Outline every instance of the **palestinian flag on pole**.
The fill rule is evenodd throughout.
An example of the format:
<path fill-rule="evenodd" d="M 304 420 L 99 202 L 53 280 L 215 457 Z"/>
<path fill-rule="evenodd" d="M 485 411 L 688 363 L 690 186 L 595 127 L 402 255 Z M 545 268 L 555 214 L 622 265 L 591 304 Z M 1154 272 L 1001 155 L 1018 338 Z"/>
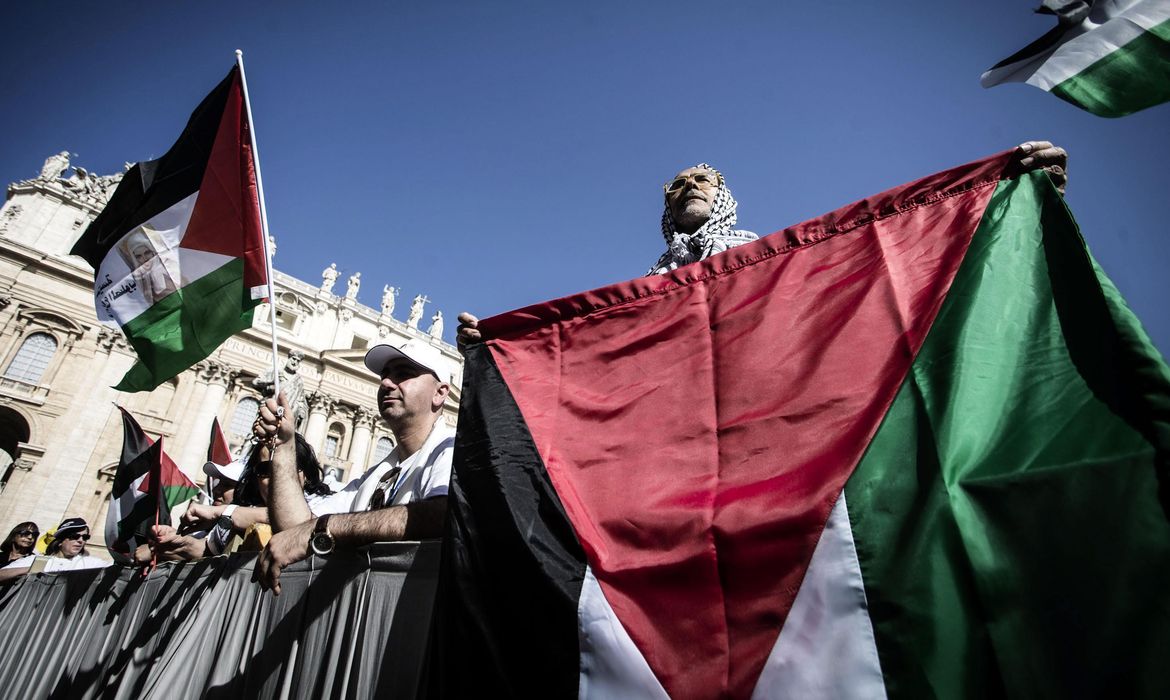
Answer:
<path fill-rule="evenodd" d="M 124 331 L 140 359 L 115 388 L 129 392 L 150 390 L 209 355 L 229 336 L 250 326 L 253 309 L 266 294 L 267 278 L 254 162 L 245 101 L 238 67 L 234 69 L 196 109 L 177 142 L 160 159 L 135 165 L 126 174 L 107 205 L 74 246 L 72 253 L 83 257 L 96 269 L 95 304 L 99 320 Z"/>
<path fill-rule="evenodd" d="M 187 478 L 164 451 L 161 436 L 157 442 L 150 440 L 130 413 L 119 406 L 123 422 L 123 444 L 121 456 L 112 487 L 105 528 L 107 548 L 115 559 L 127 562 L 135 548 L 146 543 L 149 528 L 156 524 L 170 525 L 170 509 L 200 493 L 198 487 Z"/>
<path fill-rule="evenodd" d="M 230 464 L 233 460 L 228 442 L 218 421 L 218 417 L 214 417 L 210 435 L 207 456 L 207 463 L 213 464 L 220 468 Z M 205 483 L 205 492 L 206 502 L 211 503 L 213 499 L 213 481 L 205 464 L 204 470 L 209 476 Z"/>
<path fill-rule="evenodd" d="M 1170 525 L 1160 497 L 1170 448 L 1170 373 L 1113 287 L 1094 264 L 1062 199 L 1045 173 L 1011 174 L 1008 153 L 925 178 L 676 271 L 572 296 L 482 321 L 486 342 L 468 349 L 433 642 L 431 692 L 439 696 L 599 698 L 1170 697 Z"/>
<path fill-rule="evenodd" d="M 212 426 L 207 455 L 207 461 L 223 467 L 233 461 L 228 442 L 220 425 L 217 417 L 214 417 Z"/>
<path fill-rule="evenodd" d="M 1099 0 L 1060 3 L 1060 24 L 1047 34 L 983 74 L 981 82 L 985 88 L 1007 82 L 1024 82 L 1048 91 L 1081 108 L 1102 117 L 1120 117 L 1170 100 L 1170 0 Z"/>

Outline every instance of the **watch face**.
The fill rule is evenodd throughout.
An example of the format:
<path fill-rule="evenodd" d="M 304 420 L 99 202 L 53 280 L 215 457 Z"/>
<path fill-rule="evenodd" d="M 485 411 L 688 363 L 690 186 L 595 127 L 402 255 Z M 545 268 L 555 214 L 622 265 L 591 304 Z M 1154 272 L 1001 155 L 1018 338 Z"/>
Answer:
<path fill-rule="evenodd" d="M 325 555 L 331 553 L 334 547 L 334 541 L 332 536 L 327 533 L 317 533 L 310 539 L 310 547 L 315 554 L 320 555 Z"/>

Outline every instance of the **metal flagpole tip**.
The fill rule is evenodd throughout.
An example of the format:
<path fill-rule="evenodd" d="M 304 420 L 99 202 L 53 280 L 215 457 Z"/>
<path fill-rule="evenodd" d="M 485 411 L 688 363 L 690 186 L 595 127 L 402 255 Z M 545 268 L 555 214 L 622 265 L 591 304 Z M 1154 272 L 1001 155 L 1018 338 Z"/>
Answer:
<path fill-rule="evenodd" d="M 235 53 L 237 57 L 242 57 L 242 50 L 238 49 L 237 50 L 236 48 Z"/>

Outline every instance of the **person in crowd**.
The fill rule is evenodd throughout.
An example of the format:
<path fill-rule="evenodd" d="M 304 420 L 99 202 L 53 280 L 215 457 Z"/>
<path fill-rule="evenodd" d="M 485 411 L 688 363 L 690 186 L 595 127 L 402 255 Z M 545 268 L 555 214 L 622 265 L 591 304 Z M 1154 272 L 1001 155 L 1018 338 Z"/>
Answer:
<path fill-rule="evenodd" d="M 251 452 L 246 464 L 233 463 L 227 469 L 228 474 L 237 476 L 230 491 L 226 490 L 220 495 L 228 502 L 209 505 L 192 503 L 182 518 L 184 527 L 178 530 L 169 526 L 152 527 L 151 542 L 138 548 L 134 560 L 140 564 L 151 560 L 152 554 L 161 560 L 188 560 L 217 555 L 234 550 L 253 551 L 261 549 L 270 536 L 268 504 L 271 469 L 270 451 L 261 444 Z M 308 503 L 316 503 L 333 493 L 322 479 L 323 470 L 311 446 L 300 434 L 295 434 L 297 480 Z"/>
<path fill-rule="evenodd" d="M 661 219 L 661 231 L 667 246 L 666 250 L 649 270 L 646 275 L 661 274 L 757 239 L 756 233 L 734 229 L 737 222 L 737 202 L 731 194 L 721 173 L 705 162 L 679 172 L 664 185 L 664 209 Z M 1067 151 L 1046 141 L 1028 141 L 1017 147 L 1014 155 L 1018 166 L 1024 170 L 1045 169 L 1062 194 L 1067 183 Z M 478 328 L 478 317 L 464 311 L 458 316 L 457 344 L 461 347 L 481 341 L 482 335 Z"/>
<path fill-rule="evenodd" d="M 90 538 L 89 526 L 84 519 L 76 517 L 64 519 L 56 529 L 53 541 L 48 546 L 46 553 L 48 559 L 43 571 L 47 573 L 106 567 L 112 562 L 90 555 L 87 550 L 86 544 Z M 36 555 L 31 554 L 0 570 L 0 583 L 10 581 L 27 573 L 36 559 Z"/>
<path fill-rule="evenodd" d="M 383 461 L 373 466 L 339 492 L 310 505 L 298 489 L 293 469 L 292 426 L 287 400 L 282 396 L 264 403 L 254 432 L 258 438 L 276 444 L 269 506 L 270 518 L 275 532 L 256 565 L 256 576 L 261 586 L 280 594 L 280 571 L 289 564 L 305 559 L 311 551 L 324 557 L 336 547 L 351 548 L 375 542 L 424 539 L 442 536 L 455 431 L 443 421 L 442 410 L 450 389 L 449 375 L 439 349 L 424 341 L 412 339 L 399 346 L 380 344 L 369 350 L 364 359 L 365 367 L 380 377 L 377 394 L 379 412 L 399 443 Z"/>
<path fill-rule="evenodd" d="M 33 554 L 36 540 L 40 533 L 37 525 L 29 520 L 19 524 L 11 530 L 8 536 L 0 545 L 0 567 L 6 566 L 18 560 Z"/>
<path fill-rule="evenodd" d="M 222 466 L 208 460 L 202 469 L 212 484 L 211 489 L 212 505 L 226 505 L 232 503 L 235 491 L 238 486 L 245 468 L 245 464 L 239 461 L 234 461 Z"/>

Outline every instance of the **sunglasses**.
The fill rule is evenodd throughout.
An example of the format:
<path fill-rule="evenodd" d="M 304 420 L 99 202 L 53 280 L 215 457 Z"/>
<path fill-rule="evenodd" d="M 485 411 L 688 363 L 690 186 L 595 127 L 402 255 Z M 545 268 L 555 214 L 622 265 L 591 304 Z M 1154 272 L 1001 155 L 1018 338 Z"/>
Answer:
<path fill-rule="evenodd" d="M 700 172 L 678 177 L 664 185 L 664 192 L 669 193 L 678 192 L 684 188 L 688 181 L 693 181 L 697 187 L 718 186 L 721 181 L 721 177 L 718 173 L 708 172 Z"/>
<path fill-rule="evenodd" d="M 68 534 L 64 535 L 60 539 L 69 540 L 80 539 L 84 541 L 90 541 L 90 534 L 72 533 Z"/>
<path fill-rule="evenodd" d="M 16 536 L 31 536 L 35 537 L 39 535 L 39 533 L 35 531 L 31 531 L 25 530 L 27 531 L 21 531 L 16 533 Z"/>

